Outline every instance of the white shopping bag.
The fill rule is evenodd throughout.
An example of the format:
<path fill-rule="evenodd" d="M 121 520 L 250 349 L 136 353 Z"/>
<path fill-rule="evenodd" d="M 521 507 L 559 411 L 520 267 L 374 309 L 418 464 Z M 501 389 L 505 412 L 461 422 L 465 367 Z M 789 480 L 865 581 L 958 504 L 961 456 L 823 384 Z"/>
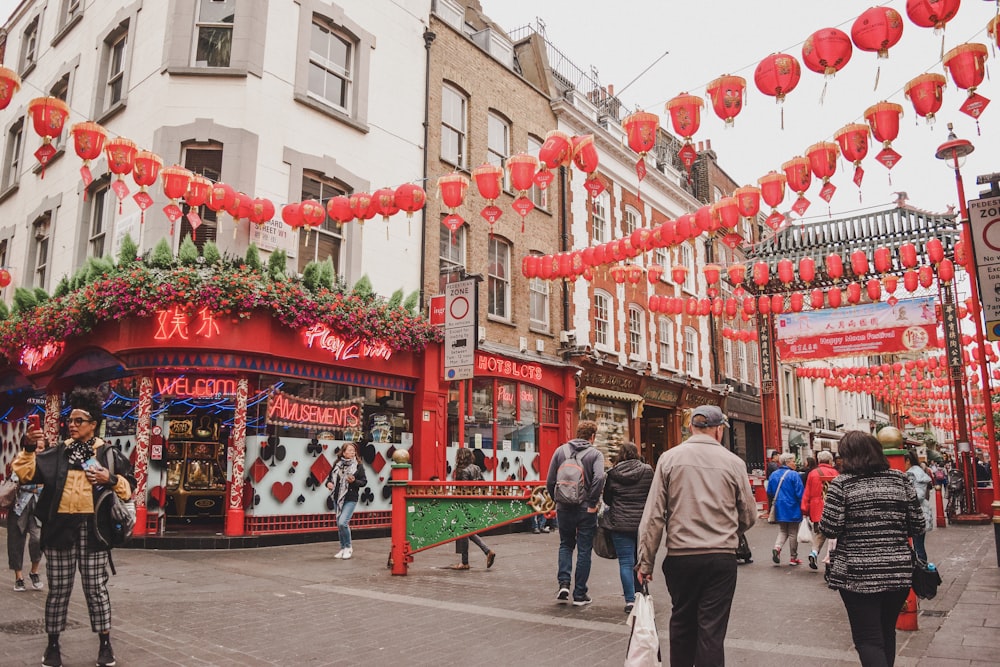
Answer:
<path fill-rule="evenodd" d="M 797 538 L 799 543 L 811 543 L 813 538 L 812 530 L 808 516 L 801 521 Z"/>
<path fill-rule="evenodd" d="M 658 637 L 655 625 L 655 618 L 653 604 L 650 595 L 637 592 L 634 605 L 627 622 L 631 625 L 631 632 L 624 664 L 627 667 L 661 667 L 662 664 Z"/>

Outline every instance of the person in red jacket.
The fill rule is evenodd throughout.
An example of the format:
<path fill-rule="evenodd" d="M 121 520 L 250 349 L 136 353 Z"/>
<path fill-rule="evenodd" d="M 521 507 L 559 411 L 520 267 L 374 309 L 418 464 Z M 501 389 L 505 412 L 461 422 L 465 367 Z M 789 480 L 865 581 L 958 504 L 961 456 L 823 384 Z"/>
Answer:
<path fill-rule="evenodd" d="M 820 451 L 817 456 L 818 466 L 808 473 L 801 503 L 801 509 L 804 516 L 808 516 L 813 528 L 812 549 L 808 557 L 809 567 L 814 570 L 819 569 L 817 564 L 819 553 L 827 539 L 818 529 L 818 524 L 822 516 L 827 489 L 830 482 L 840 474 L 833 466 L 833 454 L 828 451 Z M 825 561 L 829 560 L 829 546 Z"/>

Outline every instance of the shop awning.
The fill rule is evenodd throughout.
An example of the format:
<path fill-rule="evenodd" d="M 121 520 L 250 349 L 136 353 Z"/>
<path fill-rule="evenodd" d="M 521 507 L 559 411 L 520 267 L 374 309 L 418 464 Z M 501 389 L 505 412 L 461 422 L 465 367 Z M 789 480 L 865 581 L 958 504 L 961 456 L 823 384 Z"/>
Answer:
<path fill-rule="evenodd" d="M 638 403 L 644 401 L 641 395 L 630 393 L 595 387 L 588 387 L 583 390 L 587 397 L 603 398 L 608 399 L 621 401 Z"/>

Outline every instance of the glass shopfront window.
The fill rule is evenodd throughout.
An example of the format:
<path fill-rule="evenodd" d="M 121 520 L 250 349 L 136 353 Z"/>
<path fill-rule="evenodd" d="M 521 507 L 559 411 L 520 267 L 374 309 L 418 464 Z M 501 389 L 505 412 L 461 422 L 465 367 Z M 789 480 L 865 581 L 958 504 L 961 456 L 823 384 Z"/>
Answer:
<path fill-rule="evenodd" d="M 630 430 L 630 414 L 632 406 L 628 404 L 591 399 L 588 400 L 580 419 L 594 420 L 599 425 L 594 444 L 605 456 L 605 464 L 608 468 L 617 455 L 622 444 L 633 440 Z"/>

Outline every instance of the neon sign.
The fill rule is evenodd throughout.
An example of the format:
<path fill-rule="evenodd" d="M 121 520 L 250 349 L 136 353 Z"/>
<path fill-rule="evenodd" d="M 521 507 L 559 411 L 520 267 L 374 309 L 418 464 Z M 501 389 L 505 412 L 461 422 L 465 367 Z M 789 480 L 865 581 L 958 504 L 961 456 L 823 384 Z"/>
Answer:
<path fill-rule="evenodd" d="M 333 359 L 341 361 L 346 360 L 364 358 L 389 360 L 394 350 L 384 341 L 373 341 L 367 342 L 358 337 L 347 339 L 333 332 L 325 324 L 315 324 L 304 332 L 304 340 L 306 347 L 311 348 L 315 347 L 329 352 Z"/>
<path fill-rule="evenodd" d="M 167 341 L 175 338 L 187 341 L 194 337 L 210 339 L 220 334 L 221 330 L 215 313 L 206 307 L 201 308 L 196 315 L 194 323 L 198 326 L 194 334 L 190 333 L 192 323 L 189 315 L 179 305 L 168 309 L 157 312 L 157 330 L 153 338 L 158 341 Z"/>
<path fill-rule="evenodd" d="M 40 347 L 27 347 L 23 349 L 20 358 L 20 364 L 24 366 L 29 370 L 34 370 L 38 368 L 43 364 L 59 356 L 64 351 L 64 343 L 60 342 L 49 342 Z"/>
<path fill-rule="evenodd" d="M 542 379 L 542 366 L 537 364 L 516 362 L 511 360 L 484 354 L 478 354 L 476 361 L 476 370 L 514 378 L 520 378 L 537 381 Z"/>
<path fill-rule="evenodd" d="M 186 398 L 199 398 L 221 396 L 235 396 L 237 392 L 237 382 L 236 378 L 220 377 L 194 377 L 183 376 L 174 378 L 164 377 L 155 377 L 155 385 L 157 392 L 162 396 L 170 396 Z"/>
<path fill-rule="evenodd" d="M 355 428 L 361 425 L 361 406 L 355 401 L 324 401 L 303 399 L 278 391 L 273 391 L 268 399 L 267 410 L 267 420 L 269 424 L 296 426 L 310 426 L 324 428 Z"/>

